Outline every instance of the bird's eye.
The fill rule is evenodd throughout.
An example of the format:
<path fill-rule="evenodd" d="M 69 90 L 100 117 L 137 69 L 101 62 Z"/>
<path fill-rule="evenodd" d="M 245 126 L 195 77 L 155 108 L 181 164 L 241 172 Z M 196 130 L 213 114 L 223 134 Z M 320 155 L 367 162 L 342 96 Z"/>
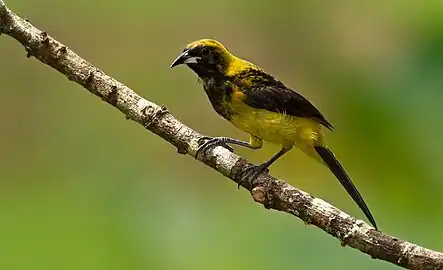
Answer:
<path fill-rule="evenodd" d="M 205 48 L 202 48 L 201 52 L 202 56 L 206 56 L 209 55 L 209 51 L 210 52 L 208 48 L 204 47 Z"/>

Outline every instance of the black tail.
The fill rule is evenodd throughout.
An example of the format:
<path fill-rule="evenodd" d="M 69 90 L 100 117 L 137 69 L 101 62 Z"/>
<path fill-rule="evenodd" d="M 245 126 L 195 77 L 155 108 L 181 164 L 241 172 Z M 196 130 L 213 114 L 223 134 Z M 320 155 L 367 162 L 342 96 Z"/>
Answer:
<path fill-rule="evenodd" d="M 331 171 L 336 177 L 352 198 L 358 205 L 368 219 L 374 227 L 378 230 L 376 223 L 368 207 L 364 201 L 362 197 L 341 165 L 335 157 L 331 150 L 321 147 L 315 147 L 316 152 L 319 154 L 322 159 L 326 164 Z"/>

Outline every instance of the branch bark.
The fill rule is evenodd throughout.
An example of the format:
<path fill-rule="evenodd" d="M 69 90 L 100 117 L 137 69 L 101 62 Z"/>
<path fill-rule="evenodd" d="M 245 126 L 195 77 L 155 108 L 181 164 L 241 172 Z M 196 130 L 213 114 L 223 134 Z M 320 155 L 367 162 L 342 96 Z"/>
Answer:
<path fill-rule="evenodd" d="M 10 11 L 2 0 L 0 0 L 0 33 L 8 35 L 15 39 L 24 46 L 28 58 L 32 56 L 62 73 L 70 80 L 80 84 L 86 89 L 122 112 L 129 119 L 133 120 L 177 147 L 178 153 L 195 156 L 198 145 L 198 140 L 202 135 L 183 124 L 167 111 L 165 107 L 157 105 L 143 98 L 126 86 L 103 72 L 46 33 L 34 27 L 27 21 Z M 300 218 L 307 224 L 312 224 L 338 239 L 343 244 L 359 250 L 369 255 L 373 258 L 383 260 L 410 269 L 443 269 L 443 254 L 396 238 L 375 230 L 368 224 L 351 216 L 329 204 L 270 175 L 264 173 L 257 180 L 254 186 L 250 186 L 247 182 L 242 183 L 243 188 L 249 190 L 254 200 L 268 209 L 273 209 L 291 214 Z M 222 147 L 217 147 L 208 151 L 207 156 L 200 156 L 195 159 L 213 168 L 238 184 L 241 178 L 242 171 L 251 165 L 243 158 Z"/>

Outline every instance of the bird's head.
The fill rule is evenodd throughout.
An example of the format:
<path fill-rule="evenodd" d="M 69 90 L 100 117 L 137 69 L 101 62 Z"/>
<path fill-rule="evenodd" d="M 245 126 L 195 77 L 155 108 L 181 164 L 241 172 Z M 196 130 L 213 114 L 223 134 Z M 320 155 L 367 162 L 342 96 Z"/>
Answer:
<path fill-rule="evenodd" d="M 185 64 L 189 67 L 201 77 L 208 77 L 218 75 L 226 75 L 226 74 L 231 63 L 237 59 L 237 58 L 230 53 L 224 45 L 217 41 L 212 39 L 201 39 L 188 44 L 181 54 L 177 57 L 171 65 L 171 68 L 180 65 Z"/>

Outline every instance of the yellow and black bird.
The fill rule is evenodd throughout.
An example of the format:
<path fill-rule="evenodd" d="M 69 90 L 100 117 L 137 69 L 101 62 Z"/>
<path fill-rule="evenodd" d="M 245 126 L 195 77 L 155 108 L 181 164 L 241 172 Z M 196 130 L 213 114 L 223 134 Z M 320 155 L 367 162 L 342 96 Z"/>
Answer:
<path fill-rule="evenodd" d="M 309 156 L 326 165 L 332 172 L 364 213 L 373 226 L 377 228 L 376 223 L 370 211 L 362 197 L 341 165 L 326 144 L 322 130 L 322 126 L 332 130 L 332 126 L 319 111 L 304 97 L 287 87 L 280 81 L 257 66 L 235 56 L 221 43 L 212 39 L 202 39 L 190 43 L 171 65 L 171 68 L 179 65 L 185 64 L 197 74 L 201 80 L 205 91 L 215 111 L 234 125 L 250 135 L 249 142 L 226 137 L 204 137 L 205 141 L 197 152 L 219 145 L 232 149 L 228 144 L 233 144 L 254 149 L 262 148 L 263 140 L 281 145 L 282 149 L 267 161 L 259 165 L 248 168 L 242 178 L 251 181 L 264 171 L 281 156 L 296 146 Z"/>

